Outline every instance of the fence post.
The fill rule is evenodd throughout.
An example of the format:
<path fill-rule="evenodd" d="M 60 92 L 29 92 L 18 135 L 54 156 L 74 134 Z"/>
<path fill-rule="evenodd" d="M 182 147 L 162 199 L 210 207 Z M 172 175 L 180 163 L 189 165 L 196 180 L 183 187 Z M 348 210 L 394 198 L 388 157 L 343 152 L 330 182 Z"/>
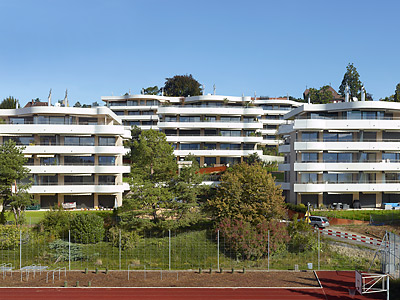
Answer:
<path fill-rule="evenodd" d="M 169 230 L 169 270 L 171 270 L 171 230 Z"/>
<path fill-rule="evenodd" d="M 217 269 L 219 272 L 220 268 L 220 259 L 219 255 L 220 249 L 220 244 L 219 229 L 217 232 Z"/>
<path fill-rule="evenodd" d="M 22 267 L 22 230 L 20 230 L 20 271 Z"/>
<path fill-rule="evenodd" d="M 317 231 L 318 229 L 318 270 L 320 270 L 320 230 L 318 227 Z"/>
<path fill-rule="evenodd" d="M 119 231 L 119 270 L 121 270 L 121 228 Z"/>
<path fill-rule="evenodd" d="M 69 229 L 68 234 L 69 236 L 68 237 L 69 241 L 68 246 L 69 249 L 67 250 L 69 251 L 68 255 L 69 267 L 69 272 L 71 269 L 71 233 Z"/>
<path fill-rule="evenodd" d="M 270 268 L 270 230 L 268 230 L 268 272 Z"/>

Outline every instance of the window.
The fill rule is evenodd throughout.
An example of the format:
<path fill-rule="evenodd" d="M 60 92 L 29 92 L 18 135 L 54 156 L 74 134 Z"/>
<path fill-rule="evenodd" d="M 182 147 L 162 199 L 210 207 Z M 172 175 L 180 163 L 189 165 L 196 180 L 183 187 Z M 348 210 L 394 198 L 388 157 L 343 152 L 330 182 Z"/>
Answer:
<path fill-rule="evenodd" d="M 67 145 L 71 145 L 88 146 L 95 146 L 94 137 L 82 137 L 66 136 L 64 140 L 64 144 Z"/>
<path fill-rule="evenodd" d="M 223 122 L 240 122 L 240 117 L 220 117 L 220 121 Z"/>
<path fill-rule="evenodd" d="M 94 183 L 94 176 L 92 175 L 90 176 L 65 176 L 64 179 L 64 184 L 67 185 L 93 185 Z"/>
<path fill-rule="evenodd" d="M 99 155 L 98 160 L 99 165 L 115 165 L 115 157 L 113 156 L 100 156 Z"/>
<path fill-rule="evenodd" d="M 241 150 L 241 144 L 229 144 L 221 143 L 220 145 L 220 149 L 223 150 Z"/>
<path fill-rule="evenodd" d="M 243 144 L 243 150 L 254 150 L 255 147 L 254 146 L 256 145 L 252 144 Z"/>
<path fill-rule="evenodd" d="M 123 116 L 124 115 L 124 111 L 114 111 L 114 113 L 118 116 Z"/>
<path fill-rule="evenodd" d="M 200 150 L 200 144 L 182 144 L 181 142 L 180 146 L 180 150 Z"/>
<path fill-rule="evenodd" d="M 400 153 L 394 153 L 384 152 L 382 155 L 382 160 L 386 161 L 387 162 L 399 162 L 400 160 Z"/>
<path fill-rule="evenodd" d="M 58 137 L 56 139 L 56 136 L 40 136 L 40 145 L 55 145 L 59 144 L 57 143 Z"/>
<path fill-rule="evenodd" d="M 241 131 L 229 130 L 221 130 L 220 132 L 221 136 L 241 136 Z"/>
<path fill-rule="evenodd" d="M 384 173 L 384 182 L 389 183 L 396 183 L 400 182 L 400 173 Z"/>
<path fill-rule="evenodd" d="M 207 130 L 206 128 L 204 135 L 207 136 L 216 136 L 217 134 L 217 130 Z"/>
<path fill-rule="evenodd" d="M 353 173 L 324 173 L 323 176 L 323 181 L 326 183 L 351 183 L 353 180 Z"/>
<path fill-rule="evenodd" d="M 176 122 L 177 121 L 177 117 L 175 116 L 165 116 L 165 122 Z"/>
<path fill-rule="evenodd" d="M 318 132 L 302 132 L 302 141 L 308 142 L 317 141 L 318 139 Z"/>
<path fill-rule="evenodd" d="M 57 175 L 51 176 L 41 176 L 35 175 L 34 180 L 36 185 L 58 185 L 58 177 Z"/>
<path fill-rule="evenodd" d="M 67 165 L 94 165 L 94 157 L 92 156 L 65 156 L 64 159 L 64 164 Z"/>
<path fill-rule="evenodd" d="M 182 122 L 200 122 L 201 120 L 200 116 L 180 116 L 179 121 Z"/>
<path fill-rule="evenodd" d="M 227 165 L 225 164 L 233 165 L 241 162 L 241 158 L 239 157 L 221 157 L 220 159 L 220 163 Z"/>
<path fill-rule="evenodd" d="M 179 136 L 200 136 L 200 130 L 180 130 L 179 132 Z"/>
<path fill-rule="evenodd" d="M 323 162 L 328 163 L 339 163 L 348 162 L 352 162 L 352 153 L 323 153 Z"/>
<path fill-rule="evenodd" d="M 216 117 L 214 116 L 205 116 L 204 119 L 205 122 L 216 122 Z"/>
<path fill-rule="evenodd" d="M 205 156 L 204 161 L 207 166 L 211 166 L 215 164 L 216 164 L 216 157 L 206 157 Z"/>
<path fill-rule="evenodd" d="M 99 146 L 115 146 L 116 140 L 116 138 L 114 137 L 109 137 L 99 136 Z"/>
<path fill-rule="evenodd" d="M 111 101 L 113 102 L 108 102 L 110 106 L 126 106 L 127 102 L 125 101 Z"/>
<path fill-rule="evenodd" d="M 59 159 L 58 155 L 54 157 L 44 157 L 40 158 L 40 165 L 58 165 L 59 163 Z"/>
<path fill-rule="evenodd" d="M 301 183 L 317 183 L 318 181 L 318 174 L 316 173 L 302 173 L 301 176 Z"/>
<path fill-rule="evenodd" d="M 332 133 L 324 132 L 323 135 L 323 141 L 326 142 L 343 142 L 352 141 L 353 139 L 353 133 Z"/>
<path fill-rule="evenodd" d="M 164 131 L 165 135 L 170 136 L 177 136 L 177 130 L 172 130 L 168 129 Z"/>
<path fill-rule="evenodd" d="M 216 144 L 214 143 L 205 143 L 204 145 L 204 149 L 207 150 L 212 150 L 216 149 Z"/>
<path fill-rule="evenodd" d="M 98 178 L 98 184 L 101 185 L 114 185 L 115 183 L 115 176 L 109 175 L 100 175 Z"/>
<path fill-rule="evenodd" d="M 127 103 L 128 106 L 138 106 L 138 101 L 136 100 L 128 100 Z"/>
<path fill-rule="evenodd" d="M 140 111 L 128 111 L 128 115 L 140 115 Z"/>
<path fill-rule="evenodd" d="M 318 153 L 317 153 L 303 152 L 305 153 L 301 153 L 301 162 L 318 162 Z"/>
<path fill-rule="evenodd" d="M 12 136 L 10 137 L 6 136 L 3 138 L 3 142 L 5 142 L 10 140 L 15 142 L 17 146 L 18 145 L 24 145 L 26 146 L 33 145 L 35 144 L 34 137 L 30 136 Z"/>
<path fill-rule="evenodd" d="M 98 123 L 98 119 L 96 118 L 86 118 L 82 117 L 80 118 L 79 119 L 79 124 L 82 125 L 97 125 Z"/>
<path fill-rule="evenodd" d="M 155 115 L 154 111 L 142 111 L 142 115 Z"/>

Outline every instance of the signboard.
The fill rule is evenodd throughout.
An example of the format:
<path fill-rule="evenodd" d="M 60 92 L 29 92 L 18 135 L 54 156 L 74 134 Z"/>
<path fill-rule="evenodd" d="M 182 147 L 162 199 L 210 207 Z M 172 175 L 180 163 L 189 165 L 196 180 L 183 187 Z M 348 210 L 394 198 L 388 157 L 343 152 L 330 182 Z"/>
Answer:
<path fill-rule="evenodd" d="M 357 291 L 361 294 L 362 294 L 362 274 L 360 272 L 356 270 L 355 273 L 355 286 Z"/>

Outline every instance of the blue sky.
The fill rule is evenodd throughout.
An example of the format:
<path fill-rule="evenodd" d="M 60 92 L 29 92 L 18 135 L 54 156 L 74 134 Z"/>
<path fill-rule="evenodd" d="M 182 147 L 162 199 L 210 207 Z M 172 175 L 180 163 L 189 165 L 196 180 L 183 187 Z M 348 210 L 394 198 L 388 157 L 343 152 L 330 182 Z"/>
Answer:
<path fill-rule="evenodd" d="M 400 82 L 399 36 L 400 20 L 400 1 L 325 1 L 321 0 L 309 1 L 232 1 L 148 0 L 144 1 L 34 0 L 18 1 L 0 0 L 0 100 L 10 95 L 20 99 L 21 105 L 34 98 L 46 100 L 50 87 L 53 91 L 53 100 L 62 99 L 67 87 L 70 102 L 92 103 L 107 95 L 121 95 L 126 92 L 139 93 L 141 88 L 155 85 L 162 86 L 166 78 L 179 74 L 191 74 L 205 86 L 206 92 L 211 94 L 214 83 L 218 94 L 240 96 L 257 94 L 271 97 L 289 94 L 300 98 L 306 86 L 318 88 L 330 82 L 336 90 L 340 84 L 348 62 L 354 63 L 368 92 L 376 99 L 393 94 L 396 84 Z"/>

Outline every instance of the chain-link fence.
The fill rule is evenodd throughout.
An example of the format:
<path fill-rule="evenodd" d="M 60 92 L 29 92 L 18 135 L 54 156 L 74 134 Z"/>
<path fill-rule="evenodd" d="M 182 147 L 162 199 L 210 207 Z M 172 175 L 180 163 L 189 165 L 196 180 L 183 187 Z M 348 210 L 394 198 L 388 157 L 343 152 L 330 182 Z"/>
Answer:
<path fill-rule="evenodd" d="M 123 235 L 120 231 L 112 241 L 108 236 L 101 242 L 91 243 L 91 236 L 82 236 L 78 238 L 69 231 L 59 239 L 33 231 L 21 230 L 15 241 L 11 242 L 4 236 L 0 238 L 0 265 L 12 265 L 14 269 L 19 269 L 25 266 L 34 265 L 46 266 L 50 269 L 60 268 L 64 267 L 68 270 L 100 269 L 117 270 L 139 269 L 156 270 L 194 270 L 199 269 L 228 270 L 232 269 L 291 270 L 319 269 L 324 270 L 366 270 L 370 266 L 375 254 L 374 250 L 326 240 L 317 229 L 314 233 L 314 242 L 307 246 L 292 241 L 283 244 L 277 249 L 270 248 L 268 241 L 263 254 L 256 256 L 249 256 L 241 253 L 231 245 L 230 241 L 217 231 L 206 230 L 188 231 L 145 232 L 131 244 L 125 243 Z M 375 260 L 371 270 L 380 270 L 380 261 Z"/>

